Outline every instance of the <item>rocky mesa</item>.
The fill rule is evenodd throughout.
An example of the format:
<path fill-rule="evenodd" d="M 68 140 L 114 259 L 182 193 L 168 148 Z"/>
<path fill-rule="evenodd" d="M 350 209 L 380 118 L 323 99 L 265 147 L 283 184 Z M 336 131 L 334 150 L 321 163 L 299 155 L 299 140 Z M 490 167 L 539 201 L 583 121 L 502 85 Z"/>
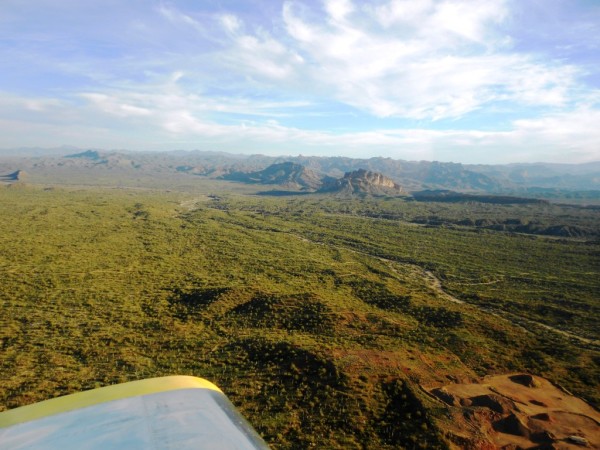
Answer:
<path fill-rule="evenodd" d="M 403 188 L 391 179 L 377 172 L 373 172 L 362 169 L 348 172 L 341 178 L 330 182 L 324 185 L 320 192 L 330 192 L 348 194 L 365 194 L 379 196 L 398 196 L 407 194 Z"/>

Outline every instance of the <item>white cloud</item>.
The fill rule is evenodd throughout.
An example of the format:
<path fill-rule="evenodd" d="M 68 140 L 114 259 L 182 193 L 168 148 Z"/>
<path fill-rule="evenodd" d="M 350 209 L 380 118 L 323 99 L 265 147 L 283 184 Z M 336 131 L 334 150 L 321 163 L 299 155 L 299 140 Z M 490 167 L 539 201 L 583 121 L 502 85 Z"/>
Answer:
<path fill-rule="evenodd" d="M 13 120 L 19 121 L 20 120 L 35 122 L 39 123 L 44 122 L 54 123 L 58 119 L 57 112 L 68 111 L 71 105 L 67 102 L 56 98 L 46 97 L 24 97 L 0 91 L 0 118 L 10 121 Z M 69 114 L 71 120 L 75 115 Z"/>
<path fill-rule="evenodd" d="M 176 86 L 169 84 L 170 94 L 118 92 L 109 95 L 85 97 L 91 101 L 91 106 L 120 119 L 129 113 L 130 120 L 142 114 L 148 128 L 154 129 L 153 133 L 181 140 L 218 143 L 240 151 L 260 148 L 261 152 L 277 154 L 295 149 L 306 154 L 324 154 L 335 152 L 358 156 L 390 155 L 407 159 L 435 159 L 450 160 L 453 152 L 475 162 L 564 161 L 566 151 L 571 153 L 574 163 L 600 159 L 600 128 L 594 125 L 600 122 L 600 110 L 589 104 L 574 110 L 549 114 L 535 119 L 515 120 L 507 131 L 400 129 L 337 133 L 315 130 L 306 130 L 282 125 L 271 119 L 280 111 L 287 111 L 291 108 L 308 106 L 301 102 L 264 102 L 248 100 L 211 99 L 178 91 Z M 241 120 L 227 126 L 210 118 L 212 112 L 256 113 L 257 118 L 263 113 L 267 117 L 262 121 Z"/>
<path fill-rule="evenodd" d="M 578 60 L 547 56 L 553 51 L 534 53 L 507 34 L 519 8 L 527 14 L 527 4 L 508 0 L 477 2 L 470 0 L 283 0 L 278 10 L 269 2 L 261 2 L 259 7 L 277 14 L 264 16 L 256 10 L 215 8 L 210 2 L 162 2 L 151 8 L 140 0 L 106 13 L 102 3 L 70 2 L 68 7 L 44 0 L 41 8 L 26 7 L 12 0 L 7 10 L 20 12 L 20 21 L 5 20 L 0 35 L 14 44 L 0 49 L 8 68 L 0 80 L 20 86 L 13 92 L 31 92 L 30 96 L 0 93 L 0 119 L 4 119 L 3 142 L 30 123 L 29 140 L 46 137 L 54 126 L 57 136 L 65 136 L 64 128 L 82 136 L 102 136 L 107 143 L 112 128 L 117 142 L 163 142 L 218 143 L 237 151 L 266 148 L 279 153 L 294 149 L 306 153 L 386 154 L 406 158 L 413 154 L 449 160 L 453 151 L 473 160 L 504 157 L 550 159 L 572 154 L 581 160 L 598 159 L 598 100 L 590 101 L 595 74 L 592 55 L 577 67 Z M 571 35 L 567 43 L 589 48 L 599 41 L 592 25 L 572 31 L 568 21 L 560 24 Z M 362 127 L 371 131 L 335 133 L 324 128 L 350 129 L 343 119 L 357 112 L 369 122 Z M 496 126 L 486 118 L 502 116 L 504 131 L 492 131 Z M 377 123 L 398 123 L 398 130 L 375 129 Z M 118 15 L 119 34 L 105 25 Z M 447 126 L 452 118 L 457 130 L 435 131 L 435 127 Z M 312 114 L 324 114 L 322 129 Z M 20 80 L 36 79 L 31 88 Z M 547 41 L 554 45 L 564 42 L 557 38 Z M 61 12 L 49 20 L 48 11 Z M 73 16 L 63 13 L 72 7 Z M 413 125 L 418 119 L 423 129 Z"/>
<path fill-rule="evenodd" d="M 289 1 L 283 3 L 282 13 L 282 17 L 285 24 L 287 33 L 297 41 L 307 43 L 314 42 L 319 38 L 317 30 L 309 24 L 299 18 L 297 14 L 297 9 L 307 10 L 301 4 L 297 4 Z"/>
<path fill-rule="evenodd" d="M 538 159 L 546 158 L 543 147 L 539 144 L 543 143 L 553 151 L 556 160 L 564 160 L 565 154 L 576 155 L 579 160 L 600 160 L 600 129 L 598 125 L 600 121 L 600 109 L 589 106 L 583 106 L 573 111 L 560 112 L 533 119 L 523 119 L 514 121 L 514 132 L 513 141 L 522 146 L 528 145 L 539 149 Z"/>
<path fill-rule="evenodd" d="M 490 29 L 492 25 L 500 23 L 507 16 L 507 8 L 504 0 L 497 0 L 481 2 L 476 2 L 460 0 L 442 1 L 435 6 L 430 17 L 426 19 L 428 23 L 423 31 L 430 27 L 434 30 L 453 33 L 462 38 L 485 45 L 489 45 Z"/>
<path fill-rule="evenodd" d="M 281 88 L 285 89 L 284 83 L 292 82 L 299 77 L 298 69 L 304 62 L 303 58 L 295 51 L 289 48 L 263 29 L 254 34 L 245 34 L 239 33 L 232 37 L 229 49 L 218 54 L 216 58 L 222 64 L 236 74 L 245 74 L 252 78 L 257 78 L 262 81 L 282 83 Z"/>
<path fill-rule="evenodd" d="M 353 3 L 349 0 L 325 0 L 325 8 L 330 17 L 332 23 L 334 24 L 343 23 L 348 15 L 354 11 L 354 7 Z"/>
<path fill-rule="evenodd" d="M 261 32 L 239 36 L 225 53 L 229 61 L 237 61 L 241 70 L 263 82 L 298 86 L 309 94 L 328 97 L 381 117 L 401 117 L 417 119 L 436 119 L 460 117 L 493 101 L 503 100 L 521 104 L 558 106 L 567 102 L 577 73 L 576 69 L 566 65 L 544 63 L 526 55 L 512 54 L 505 48 L 506 36 L 495 31 L 508 13 L 505 0 L 496 0 L 475 4 L 467 0 L 414 2 L 392 1 L 376 7 L 364 7 L 359 11 L 351 1 L 327 0 L 323 5 L 328 15 L 326 20 L 316 20 L 308 7 L 298 3 L 286 2 L 281 13 L 290 41 Z"/>
<path fill-rule="evenodd" d="M 26 145 L 47 146 L 67 143 L 82 146 L 105 146 L 121 148 L 168 150 L 176 145 L 180 148 L 218 149 L 239 152 L 258 152 L 267 154 L 298 153 L 318 155 L 336 154 L 356 157 L 385 156 L 412 160 L 425 159 L 485 163 L 550 161 L 561 162 L 586 162 L 600 159 L 600 127 L 600 110 L 589 104 L 568 112 L 558 112 L 535 119 L 517 120 L 505 131 L 405 129 L 382 129 L 360 132 L 336 133 L 285 126 L 273 120 L 271 113 L 263 120 L 240 120 L 227 125 L 210 118 L 210 111 L 227 110 L 245 111 L 261 110 L 265 113 L 304 105 L 292 103 L 223 102 L 178 92 L 172 85 L 170 94 L 126 91 L 82 96 L 89 103 L 78 105 L 49 98 L 22 98 L 0 94 L 0 132 L 3 137 L 3 145 L 21 146 Z M 51 116 L 36 111 L 40 104 Z M 120 127 L 126 129 L 127 133 L 114 133 Z"/>
<path fill-rule="evenodd" d="M 200 30 L 204 29 L 202 23 L 196 20 L 189 15 L 183 13 L 179 10 L 171 6 L 162 4 L 157 7 L 157 11 L 164 17 L 169 21 L 177 25 L 182 25 L 189 26 L 195 29 Z"/>
<path fill-rule="evenodd" d="M 231 34 L 235 34 L 241 29 L 243 25 L 240 19 L 234 15 L 230 14 L 224 14 L 219 16 L 219 20 L 224 29 Z"/>
<path fill-rule="evenodd" d="M 149 116 L 153 113 L 147 108 L 134 105 L 127 102 L 123 102 L 115 98 L 105 94 L 93 93 L 82 93 L 81 97 L 88 100 L 100 110 L 106 113 L 121 117 Z"/>
<path fill-rule="evenodd" d="M 432 10 L 433 6 L 433 0 L 427 0 L 415 1 L 413 0 L 394 0 L 375 7 L 373 10 L 376 18 L 381 25 L 385 28 L 392 26 L 410 26 L 411 28 L 422 22 L 428 12 Z"/>

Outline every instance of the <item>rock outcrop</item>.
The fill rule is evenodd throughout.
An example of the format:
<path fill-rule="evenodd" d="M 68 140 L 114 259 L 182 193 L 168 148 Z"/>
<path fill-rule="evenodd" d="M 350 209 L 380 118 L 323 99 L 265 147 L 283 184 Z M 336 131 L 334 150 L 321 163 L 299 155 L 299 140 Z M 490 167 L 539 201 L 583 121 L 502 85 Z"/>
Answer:
<path fill-rule="evenodd" d="M 342 178 L 327 183 L 321 190 L 321 192 L 334 192 L 348 194 L 363 194 L 376 195 L 399 196 L 405 194 L 405 190 L 391 179 L 379 173 L 369 171 L 362 169 L 351 172 L 347 172 Z"/>

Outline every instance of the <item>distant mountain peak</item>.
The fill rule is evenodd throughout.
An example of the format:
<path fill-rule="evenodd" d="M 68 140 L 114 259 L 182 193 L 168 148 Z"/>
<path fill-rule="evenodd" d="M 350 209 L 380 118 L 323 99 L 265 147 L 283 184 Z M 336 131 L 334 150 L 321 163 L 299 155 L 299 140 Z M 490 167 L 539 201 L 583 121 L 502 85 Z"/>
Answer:
<path fill-rule="evenodd" d="M 102 159 L 104 159 L 103 158 L 98 151 L 94 150 L 89 150 L 82 152 L 73 154 L 65 155 L 65 158 L 81 158 L 88 159 L 96 161 Z"/>
<path fill-rule="evenodd" d="M 0 175 L 0 181 L 3 182 L 21 181 L 25 178 L 26 174 L 23 170 L 17 170 L 13 172 L 8 174 Z"/>

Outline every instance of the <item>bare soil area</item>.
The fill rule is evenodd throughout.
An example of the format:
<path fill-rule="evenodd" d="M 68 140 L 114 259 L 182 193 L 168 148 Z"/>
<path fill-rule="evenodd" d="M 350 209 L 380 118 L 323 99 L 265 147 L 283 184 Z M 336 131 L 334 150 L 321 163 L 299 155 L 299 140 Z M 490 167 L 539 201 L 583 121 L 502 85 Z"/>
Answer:
<path fill-rule="evenodd" d="M 455 384 L 425 389 L 433 396 L 450 407 L 453 419 L 451 438 L 459 448 L 487 449 L 563 449 L 600 448 L 600 413 L 582 400 L 577 398 L 543 378 L 526 374 L 514 374 L 485 377 L 478 383 Z"/>

